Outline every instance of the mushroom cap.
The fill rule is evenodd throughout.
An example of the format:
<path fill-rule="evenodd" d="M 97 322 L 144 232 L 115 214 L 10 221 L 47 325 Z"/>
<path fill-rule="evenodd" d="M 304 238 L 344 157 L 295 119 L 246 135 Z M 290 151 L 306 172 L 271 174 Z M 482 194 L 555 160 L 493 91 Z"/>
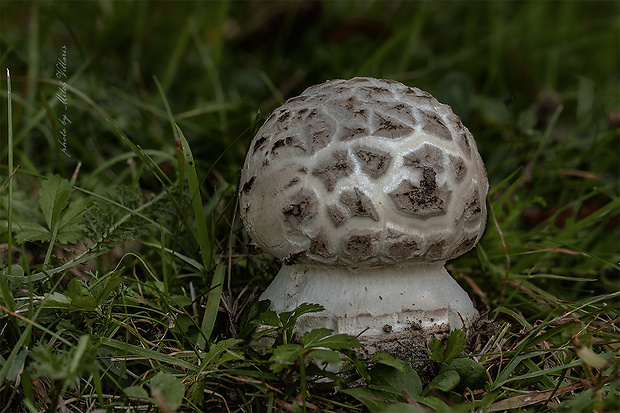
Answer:
<path fill-rule="evenodd" d="M 472 135 L 448 106 L 440 103 L 428 93 L 392 80 L 369 78 L 355 78 L 348 80 L 333 80 L 311 87 L 273 111 L 252 140 L 241 174 L 239 189 L 241 219 L 254 242 L 289 265 L 298 263 L 334 266 L 376 266 L 406 263 L 444 261 L 457 257 L 474 247 L 485 229 L 488 182 L 484 166 Z"/>

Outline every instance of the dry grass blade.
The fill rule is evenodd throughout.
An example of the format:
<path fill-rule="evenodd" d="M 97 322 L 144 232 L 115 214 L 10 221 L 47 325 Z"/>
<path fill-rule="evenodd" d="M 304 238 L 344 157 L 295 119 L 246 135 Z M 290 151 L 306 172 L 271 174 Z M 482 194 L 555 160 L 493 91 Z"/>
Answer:
<path fill-rule="evenodd" d="M 491 404 L 487 411 L 491 412 L 509 410 L 522 408 L 544 402 L 552 396 L 560 396 L 584 387 L 581 383 L 573 383 L 575 384 L 567 385 L 556 390 L 538 391 L 533 391 L 522 395 L 516 396 Z"/>
<path fill-rule="evenodd" d="M 1 192 L 13 177 L 16 173 L 20 166 L 21 165 L 17 165 L 13 170 L 12 172 L 2 185 L 1 187 L 0 185 L 0 190 Z"/>

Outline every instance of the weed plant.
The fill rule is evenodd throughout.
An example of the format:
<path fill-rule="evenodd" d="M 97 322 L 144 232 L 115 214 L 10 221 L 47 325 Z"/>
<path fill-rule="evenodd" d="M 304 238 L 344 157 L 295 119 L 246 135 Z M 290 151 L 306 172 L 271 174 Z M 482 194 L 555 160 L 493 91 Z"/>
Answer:
<path fill-rule="evenodd" d="M 3 1 L 0 5 L 2 87 L 0 131 L 0 412 L 173 411 L 271 412 L 276 411 L 494 412 L 619 411 L 619 246 L 620 10 L 619 2 L 419 2 L 291 1 L 287 2 Z M 364 361 L 356 355 L 357 339 L 318 329 L 292 341 L 292 329 L 298 316 L 321 308 L 308 304 L 286 314 L 272 314 L 258 297 L 280 267 L 274 258 L 253 249 L 236 213 L 237 178 L 250 139 L 272 109 L 314 83 L 355 76 L 392 78 L 432 93 L 439 101 L 449 104 L 474 134 L 491 180 L 487 231 L 476 249 L 449 264 L 449 270 L 490 320 L 480 327 L 489 337 L 468 344 L 458 330 L 446 342 L 431 341 L 428 360 L 414 360 L 425 367 L 414 372 L 409 363 L 383 354 Z M 251 344 L 259 323 L 278 336 L 273 346 L 262 352 Z M 324 365 L 341 365 L 338 374 Z"/>

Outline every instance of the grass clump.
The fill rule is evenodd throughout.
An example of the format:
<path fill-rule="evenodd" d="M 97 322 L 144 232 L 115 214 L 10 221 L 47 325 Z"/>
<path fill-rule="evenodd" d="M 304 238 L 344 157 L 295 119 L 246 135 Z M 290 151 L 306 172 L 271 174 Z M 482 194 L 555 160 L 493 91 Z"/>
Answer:
<path fill-rule="evenodd" d="M 618 2 L 482 2 L 472 3 L 398 2 L 53 2 L 0 2 L 0 60 L 7 79 L 0 121 L 0 412 L 125 410 L 178 411 L 615 411 L 620 400 L 618 369 L 619 182 Z M 359 75 L 392 78 L 431 92 L 439 101 L 450 104 L 475 136 L 491 181 L 488 230 L 475 250 L 449 263 L 452 274 L 493 322 L 478 326 L 489 338 L 467 343 L 456 332 L 445 342 L 430 342 L 428 360 L 401 360 L 382 354 L 371 360 L 358 359 L 355 339 L 318 329 L 293 342 L 292 331 L 297 315 L 319 308 L 305 305 L 292 314 L 272 314 L 258 298 L 280 265 L 271 257 L 252 249 L 236 213 L 236 187 L 247 144 L 271 109 L 314 83 Z M 254 331 L 256 325 L 270 326 L 275 344 L 263 352 L 250 344 L 267 330 Z M 408 361 L 424 366 L 415 371 Z"/>

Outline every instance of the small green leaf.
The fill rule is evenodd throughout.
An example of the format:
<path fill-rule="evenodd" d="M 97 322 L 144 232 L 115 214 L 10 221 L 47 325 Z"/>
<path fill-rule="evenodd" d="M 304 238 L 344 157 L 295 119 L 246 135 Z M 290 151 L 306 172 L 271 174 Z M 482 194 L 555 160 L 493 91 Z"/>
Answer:
<path fill-rule="evenodd" d="M 89 290 L 84 286 L 83 286 L 81 281 L 77 278 L 72 278 L 67 285 L 67 295 L 72 298 L 82 296 L 86 296 L 90 295 Z"/>
<path fill-rule="evenodd" d="M 457 358 L 449 361 L 440 368 L 439 373 L 441 374 L 448 371 L 456 371 L 459 375 L 461 379 L 457 389 L 465 390 L 465 388 L 476 389 L 482 389 L 488 380 L 488 376 L 484 367 L 480 363 L 468 358 Z"/>
<path fill-rule="evenodd" d="M 89 290 L 82 283 L 82 281 L 77 278 L 72 278 L 69 282 L 67 286 L 67 296 L 71 299 L 70 308 L 74 309 L 93 310 L 97 307 L 97 302 L 96 298 L 91 295 Z"/>
<path fill-rule="evenodd" d="M 172 411 L 176 410 L 181 406 L 185 392 L 185 387 L 183 383 L 171 374 L 160 372 L 151 379 L 151 391 L 153 398 L 157 399 L 158 394 L 161 398 Z"/>
<path fill-rule="evenodd" d="M 273 332 L 280 330 L 280 328 L 276 327 L 272 327 L 274 328 L 268 328 L 262 329 L 258 331 L 254 334 L 252 336 L 252 340 L 256 341 L 265 336 Z"/>
<path fill-rule="evenodd" d="M 290 312 L 285 312 L 280 314 L 280 318 L 285 329 L 290 330 L 294 327 L 297 320 L 301 316 L 310 313 L 323 311 L 324 307 L 318 304 L 302 303 L 294 311 Z"/>
<path fill-rule="evenodd" d="M 43 302 L 43 306 L 46 308 L 61 308 L 65 309 L 69 307 L 71 303 L 71 299 L 65 295 L 55 292 L 51 294 L 46 293 Z"/>
<path fill-rule="evenodd" d="M 300 316 L 304 314 L 323 311 L 324 309 L 323 305 L 307 303 L 303 303 L 297 307 L 294 311 L 295 316 Z"/>
<path fill-rule="evenodd" d="M 323 347 L 335 350 L 339 350 L 355 348 L 360 347 L 360 344 L 357 338 L 353 336 L 345 334 L 335 334 L 321 339 L 316 342 L 315 346 Z"/>
<path fill-rule="evenodd" d="M 192 301 L 190 297 L 183 295 L 174 295 L 171 297 L 175 304 L 182 307 L 188 307 L 192 305 Z"/>
<path fill-rule="evenodd" d="M 206 388 L 204 379 L 199 379 L 201 380 L 194 381 L 190 386 L 187 391 L 187 398 L 195 405 L 201 406 L 203 403 L 205 392 L 205 388 Z"/>
<path fill-rule="evenodd" d="M 140 386 L 129 386 L 129 387 L 122 389 L 125 394 L 125 395 L 131 398 L 147 400 L 152 401 L 152 399 L 148 396 L 148 392 Z"/>
<path fill-rule="evenodd" d="M 402 373 L 406 375 L 408 364 L 405 362 L 396 358 L 390 354 L 382 352 L 383 353 L 378 353 L 373 356 L 370 361 L 377 363 L 386 365 L 395 368 Z"/>
<path fill-rule="evenodd" d="M 340 363 L 341 359 L 341 354 L 336 351 L 332 350 L 320 349 L 310 351 L 307 355 L 308 358 L 316 359 L 328 363 L 335 364 Z"/>
<path fill-rule="evenodd" d="M 194 326 L 195 322 L 192 317 L 184 314 L 180 314 L 175 317 L 175 324 L 172 330 L 180 334 L 187 334 L 190 328 Z"/>
<path fill-rule="evenodd" d="M 62 178 L 58 175 L 53 175 L 42 182 L 38 195 L 39 199 L 39 205 L 49 229 L 52 229 L 58 220 L 61 212 L 67 205 L 72 192 L 72 187 L 68 180 Z"/>
<path fill-rule="evenodd" d="M 360 358 L 357 353 L 353 352 L 352 353 L 348 355 L 348 356 L 354 367 L 360 375 L 366 382 L 370 382 L 370 376 L 367 368 L 365 367 L 367 366 Z"/>
<path fill-rule="evenodd" d="M 18 231 L 15 238 L 18 243 L 21 244 L 28 241 L 40 241 L 45 242 L 51 240 L 51 234 L 49 230 L 41 225 L 36 223 L 26 222 L 22 222 L 18 224 Z"/>
<path fill-rule="evenodd" d="M 270 361 L 283 362 L 291 363 L 295 361 L 302 353 L 302 349 L 299 345 L 295 344 L 285 344 L 277 347 L 272 350 L 272 356 L 270 357 Z"/>
<path fill-rule="evenodd" d="M 422 390 L 422 382 L 417 372 L 407 364 L 405 367 L 405 373 L 394 367 L 383 364 L 377 364 L 370 370 L 371 384 L 381 386 L 390 387 L 397 390 L 399 395 L 402 390 L 406 390 L 411 395 L 419 395 Z"/>
<path fill-rule="evenodd" d="M 277 327 L 281 327 L 281 321 L 277 314 L 273 311 L 269 310 L 262 313 L 255 319 L 251 321 L 251 324 Z"/>
<path fill-rule="evenodd" d="M 464 332 L 457 329 L 452 331 L 448 339 L 444 356 L 443 362 L 446 362 L 456 357 L 458 357 L 465 348 L 466 344 L 466 337 Z"/>
<path fill-rule="evenodd" d="M 440 340 L 433 336 L 429 344 L 430 356 L 431 360 L 437 363 L 442 363 L 444 359 L 444 345 Z"/>
<path fill-rule="evenodd" d="M 122 283 L 124 279 L 121 275 L 120 271 L 112 272 L 112 275 L 107 278 L 104 288 L 100 291 L 95 294 L 97 301 L 97 305 L 101 305 L 106 298 Z"/>
<path fill-rule="evenodd" d="M 303 353 L 302 349 L 299 345 L 295 344 L 285 344 L 277 347 L 272 350 L 273 353 L 269 360 L 271 361 L 270 368 L 274 373 L 279 373 L 284 369 L 292 365 L 295 361 L 299 359 Z"/>
<path fill-rule="evenodd" d="M 333 330 L 325 328 L 319 328 L 310 331 L 304 334 L 301 339 L 301 343 L 306 347 L 311 347 L 318 341 L 332 334 Z"/>
<path fill-rule="evenodd" d="M 449 370 L 439 374 L 433 379 L 428 387 L 440 390 L 444 392 L 447 392 L 452 390 L 459 384 L 460 378 L 459 374 L 453 370 Z"/>
<path fill-rule="evenodd" d="M 76 296 L 71 301 L 70 309 L 87 310 L 92 311 L 97 308 L 97 302 L 94 296 Z"/>
<path fill-rule="evenodd" d="M 20 374 L 21 374 L 24 369 L 25 361 L 28 354 L 29 353 L 27 349 L 22 349 L 15 358 L 12 362 L 9 368 L 6 378 L 7 381 L 15 381 Z"/>
<path fill-rule="evenodd" d="M 243 341 L 244 340 L 231 338 L 230 339 L 222 340 L 211 345 L 208 352 L 205 355 L 202 361 L 203 370 L 213 367 L 216 367 L 222 363 L 221 359 L 223 354 L 230 351 L 229 349 Z M 232 358 L 239 358 L 236 355 Z"/>
<path fill-rule="evenodd" d="M 84 212 L 86 211 L 87 199 L 79 199 L 70 203 L 66 210 L 62 215 L 59 229 L 56 238 L 59 244 L 75 243 L 79 238 L 83 236 L 85 227 L 84 224 L 85 220 L 83 216 Z"/>
<path fill-rule="evenodd" d="M 35 372 L 36 377 L 47 377 L 53 380 L 73 380 L 85 373 L 91 372 L 96 369 L 95 358 L 95 354 L 90 343 L 90 338 L 87 334 L 80 337 L 77 346 L 72 346 L 66 349 L 57 348 L 51 344 L 45 345 L 39 345 L 33 348 L 30 355 L 34 361 L 33 369 Z"/>
<path fill-rule="evenodd" d="M 257 324 L 261 324 L 257 320 L 260 315 L 267 311 L 270 305 L 270 300 L 260 300 L 251 304 L 248 308 L 242 315 L 240 322 L 239 332 L 238 337 L 243 338 L 247 337 L 256 327 Z"/>
<path fill-rule="evenodd" d="M 61 244 L 74 243 L 84 234 L 84 220 L 83 216 L 88 204 L 88 199 L 79 199 L 68 204 L 73 190 L 72 186 L 67 180 L 55 175 L 43 181 L 38 194 L 38 205 L 43 214 L 47 228 L 36 223 L 22 222 L 18 224 L 19 230 L 16 236 L 17 242 L 22 243 L 28 241 L 50 241 L 52 231 L 57 227 L 56 241 Z"/>
<path fill-rule="evenodd" d="M 277 374 L 281 372 L 286 368 L 291 367 L 289 366 L 293 363 L 276 362 L 272 362 L 270 366 L 270 369 L 272 372 Z"/>

